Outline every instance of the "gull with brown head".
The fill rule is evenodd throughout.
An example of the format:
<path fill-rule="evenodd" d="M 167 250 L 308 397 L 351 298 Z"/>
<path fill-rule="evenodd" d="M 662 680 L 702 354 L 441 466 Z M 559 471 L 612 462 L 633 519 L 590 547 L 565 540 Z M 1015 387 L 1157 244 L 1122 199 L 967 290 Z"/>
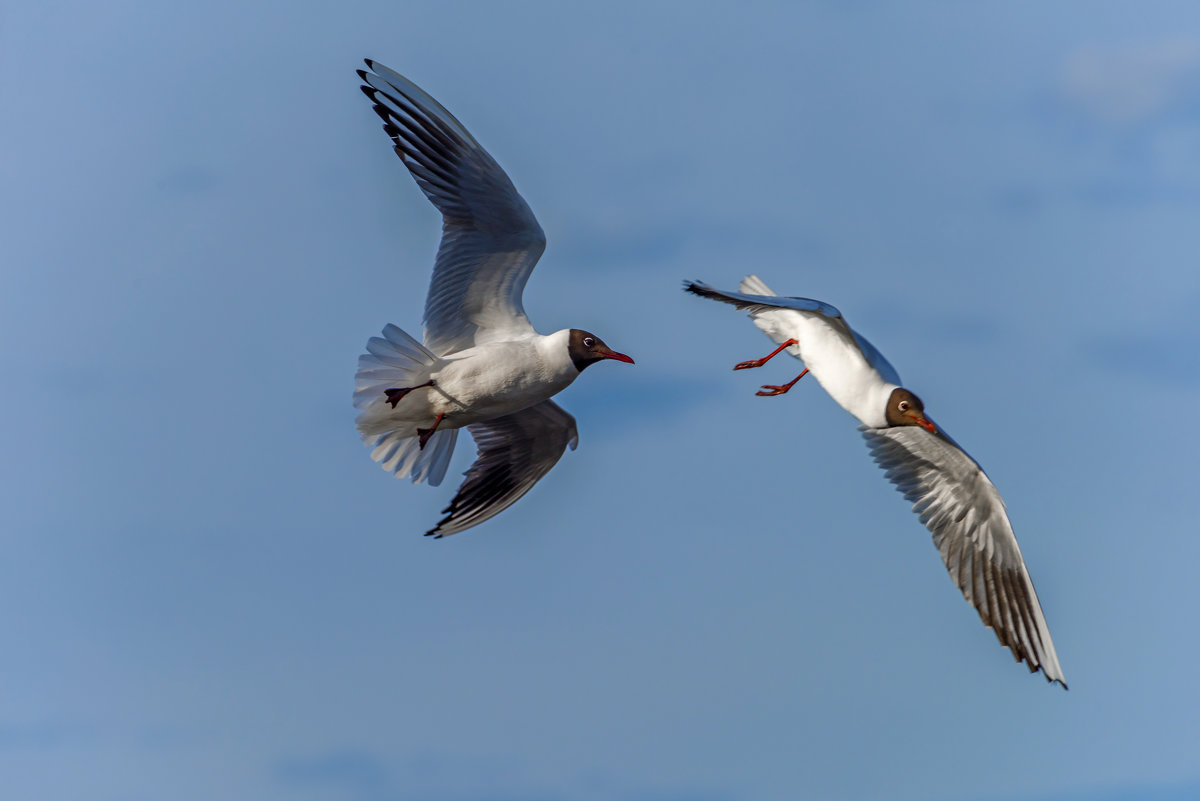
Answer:
<path fill-rule="evenodd" d="M 535 331 L 522 308 L 523 289 L 547 242 L 540 225 L 504 171 L 451 113 L 411 81 L 379 63 L 367 59 L 368 71 L 358 70 L 362 86 L 402 162 L 443 218 L 443 232 L 425 304 L 423 342 L 389 324 L 381 337 L 372 337 L 359 361 L 354 397 L 358 429 L 377 463 L 397 477 L 437 485 L 443 480 L 460 429 L 466 428 L 475 440 L 479 454 L 440 522 L 426 534 L 442 538 L 490 519 L 524 495 L 578 441 L 575 419 L 551 400 L 591 365 L 606 359 L 633 364 L 633 359 L 608 347 L 599 336 L 579 329 L 562 329 L 546 336 Z"/>
<path fill-rule="evenodd" d="M 1000 495 L 980 466 L 926 414 L 923 401 L 903 386 L 896 370 L 867 339 L 853 330 L 834 306 L 814 299 L 776 296 L 756 275 L 744 278 L 738 292 L 719 290 L 697 281 L 684 282 L 686 291 L 748 311 L 755 324 L 780 346 L 767 356 L 737 364 L 735 370 L 759 368 L 784 349 L 805 364 L 803 372 L 785 385 L 764 385 L 757 395 L 772 396 L 787 393 L 804 375 L 811 373 L 836 402 L 857 418 L 872 455 L 929 530 L 952 580 L 1005 647 L 1032 672 L 1040 669 L 1049 680 L 1067 687 L 1043 613 Z"/>

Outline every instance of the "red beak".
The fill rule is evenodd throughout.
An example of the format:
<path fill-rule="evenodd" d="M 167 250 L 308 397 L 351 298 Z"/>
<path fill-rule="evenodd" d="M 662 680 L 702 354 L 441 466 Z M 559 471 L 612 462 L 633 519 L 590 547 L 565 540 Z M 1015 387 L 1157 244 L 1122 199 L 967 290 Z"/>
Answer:
<path fill-rule="evenodd" d="M 923 416 L 915 420 L 916 424 L 930 432 L 930 433 L 937 434 L 937 429 L 933 423 Z"/>
<path fill-rule="evenodd" d="M 608 352 L 600 354 L 605 358 L 615 360 L 626 363 L 633 364 L 635 363 L 633 359 L 627 355 L 610 350 L 606 351 Z"/>

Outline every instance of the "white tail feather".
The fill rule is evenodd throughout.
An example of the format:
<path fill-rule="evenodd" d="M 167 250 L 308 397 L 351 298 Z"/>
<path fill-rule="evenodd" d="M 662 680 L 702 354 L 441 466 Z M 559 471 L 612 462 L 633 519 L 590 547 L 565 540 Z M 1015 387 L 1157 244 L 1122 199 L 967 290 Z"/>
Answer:
<path fill-rule="evenodd" d="M 445 475 L 457 440 L 458 429 L 438 430 L 429 439 L 424 449 L 420 449 L 418 436 L 405 436 L 401 431 L 392 431 L 369 439 L 367 445 L 375 445 L 370 455 L 385 470 L 392 473 L 398 478 L 410 477 L 415 484 L 425 480 L 431 486 L 439 486 Z"/>
<path fill-rule="evenodd" d="M 395 325 L 390 324 L 383 329 L 384 337 L 372 337 L 367 344 L 368 353 L 359 357 L 354 398 L 354 407 L 365 411 L 383 395 L 384 390 L 393 387 L 414 386 L 427 380 L 438 359 L 421 344 Z"/>
<path fill-rule="evenodd" d="M 385 392 L 388 388 L 417 386 L 428 381 L 440 360 L 420 343 L 396 326 L 390 324 L 383 329 L 383 337 L 373 337 L 367 343 L 367 354 L 360 356 L 354 395 L 354 406 L 360 410 L 356 423 L 365 443 L 372 448 L 371 457 L 398 478 L 410 477 L 415 484 L 425 480 L 432 486 L 438 486 L 444 477 L 457 439 L 458 429 L 438 430 L 430 437 L 425 448 L 421 450 L 415 427 L 392 418 Z"/>
<path fill-rule="evenodd" d="M 776 296 L 776 293 L 769 288 L 757 275 L 752 274 L 746 276 L 741 282 L 739 286 L 739 291 L 744 294 L 758 295 L 763 296 Z"/>

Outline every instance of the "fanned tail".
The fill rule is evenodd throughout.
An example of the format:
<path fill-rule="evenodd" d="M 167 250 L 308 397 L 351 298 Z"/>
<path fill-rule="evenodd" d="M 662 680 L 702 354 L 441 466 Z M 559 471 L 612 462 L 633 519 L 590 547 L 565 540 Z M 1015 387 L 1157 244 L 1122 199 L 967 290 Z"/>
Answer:
<path fill-rule="evenodd" d="M 393 473 L 398 478 L 410 477 L 415 484 L 426 480 L 430 486 L 439 486 L 444 477 L 455 446 L 458 429 L 436 430 L 422 450 L 417 436 L 395 431 L 380 435 L 364 435 L 364 441 L 369 445 L 375 445 L 370 455 L 385 470 Z"/>
<path fill-rule="evenodd" d="M 371 457 L 398 478 L 410 477 L 415 484 L 425 480 L 432 486 L 438 486 L 444 477 L 452 455 L 458 433 L 457 429 L 437 430 L 429 439 L 424 449 L 420 449 L 416 427 L 395 418 L 384 391 L 391 388 L 418 386 L 428 381 L 438 364 L 439 359 L 419 342 L 395 325 L 390 324 L 384 328 L 382 337 L 372 337 L 367 344 L 367 353 L 359 357 L 353 404 L 361 411 L 355 422 L 365 443 L 372 448 Z"/>

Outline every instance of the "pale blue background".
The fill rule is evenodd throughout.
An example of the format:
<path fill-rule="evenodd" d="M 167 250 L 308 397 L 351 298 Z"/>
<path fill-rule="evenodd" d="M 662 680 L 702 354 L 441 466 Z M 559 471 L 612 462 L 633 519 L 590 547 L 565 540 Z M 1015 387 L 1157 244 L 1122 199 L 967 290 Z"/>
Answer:
<path fill-rule="evenodd" d="M 264 2 L 45 2 L 8 3 L 0 17 L 1 367 L 4 376 L 0 540 L 0 777 L 4 799 L 463 801 L 1127 801 L 1200 799 L 1196 418 L 1200 392 L 1200 13 L 1194 3 L 660 3 Z M 389 321 L 418 332 L 438 218 L 393 154 L 352 73 L 366 55 L 406 73 L 450 107 L 510 172 L 550 236 L 525 304 L 540 330 L 585 326 L 639 363 L 596 366 L 560 399 L 580 420 L 581 445 L 524 500 L 485 526 L 441 542 L 421 538 L 455 490 L 398 483 L 373 464 L 353 431 L 352 374 L 365 340 Z M 870 460 L 851 419 L 806 378 L 787 398 L 756 399 L 754 389 L 795 375 L 789 359 L 748 375 L 728 368 L 770 347 L 741 313 L 682 294 L 683 277 L 730 287 L 754 270 L 779 290 L 831 301 L 886 353 L 934 416 L 986 466 L 1008 503 L 1072 689 L 1067 694 L 1014 664 L 949 582 L 926 533 Z M 464 438 L 451 473 L 465 470 L 473 450 Z"/>

